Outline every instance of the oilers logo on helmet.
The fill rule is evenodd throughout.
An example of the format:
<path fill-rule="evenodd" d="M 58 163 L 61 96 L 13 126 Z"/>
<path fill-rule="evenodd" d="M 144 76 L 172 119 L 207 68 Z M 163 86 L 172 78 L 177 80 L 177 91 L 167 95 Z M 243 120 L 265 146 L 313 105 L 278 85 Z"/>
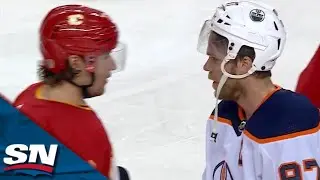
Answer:
<path fill-rule="evenodd" d="M 254 9 L 250 11 L 250 19 L 253 21 L 258 22 L 262 22 L 264 20 L 265 16 L 265 15 L 264 11 L 263 11 L 259 9 Z"/>

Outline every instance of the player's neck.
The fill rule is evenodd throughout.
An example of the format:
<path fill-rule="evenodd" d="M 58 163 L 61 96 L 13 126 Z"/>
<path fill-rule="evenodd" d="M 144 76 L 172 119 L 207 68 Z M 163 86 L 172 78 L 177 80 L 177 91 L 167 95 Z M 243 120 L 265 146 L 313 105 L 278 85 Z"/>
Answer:
<path fill-rule="evenodd" d="M 266 80 L 254 81 L 250 82 L 245 86 L 244 87 L 243 91 L 243 95 L 241 95 L 237 101 L 237 102 L 243 109 L 245 113 L 246 118 L 249 119 L 269 94 L 276 89 L 276 87 L 269 78 Z"/>
<path fill-rule="evenodd" d="M 58 85 L 53 87 L 48 85 L 44 85 L 43 91 L 41 93 L 42 97 L 49 100 L 61 102 L 69 104 L 78 105 L 82 105 L 86 103 L 84 102 L 81 89 L 67 82 L 62 82 L 62 83 Z"/>

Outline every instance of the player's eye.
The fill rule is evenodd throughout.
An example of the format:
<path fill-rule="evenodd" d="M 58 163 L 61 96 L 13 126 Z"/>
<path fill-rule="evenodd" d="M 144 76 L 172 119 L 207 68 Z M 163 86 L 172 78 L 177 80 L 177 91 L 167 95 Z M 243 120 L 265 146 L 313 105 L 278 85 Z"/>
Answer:
<path fill-rule="evenodd" d="M 220 63 L 221 60 L 213 56 L 210 56 L 210 60 L 215 63 Z"/>

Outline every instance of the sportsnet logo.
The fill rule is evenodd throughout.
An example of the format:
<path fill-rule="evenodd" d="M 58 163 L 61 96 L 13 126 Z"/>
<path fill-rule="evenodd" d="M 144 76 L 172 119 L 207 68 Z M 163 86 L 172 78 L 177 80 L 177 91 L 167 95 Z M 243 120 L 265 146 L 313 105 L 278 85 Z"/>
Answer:
<path fill-rule="evenodd" d="M 42 144 L 32 144 L 28 146 L 23 144 L 12 144 L 7 147 L 5 151 L 6 155 L 8 155 L 8 157 L 3 157 L 3 162 L 8 166 L 4 168 L 4 171 L 19 170 L 34 170 L 41 171 L 47 173 L 52 174 L 56 156 L 57 154 L 58 145 L 56 144 L 50 145 L 49 150 L 47 153 L 46 147 Z"/>

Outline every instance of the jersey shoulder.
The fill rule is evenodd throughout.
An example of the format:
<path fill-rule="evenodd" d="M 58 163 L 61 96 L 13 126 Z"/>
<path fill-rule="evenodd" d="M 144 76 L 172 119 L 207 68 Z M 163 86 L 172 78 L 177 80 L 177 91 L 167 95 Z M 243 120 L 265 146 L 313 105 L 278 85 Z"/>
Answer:
<path fill-rule="evenodd" d="M 251 119 L 247 122 L 245 134 L 250 138 L 254 140 L 259 143 L 265 143 L 288 139 L 300 136 L 311 134 L 318 132 L 320 128 L 319 124 L 320 120 L 319 111 L 310 101 L 309 99 L 302 95 L 289 90 L 281 89 L 272 95 L 269 99 L 264 102 L 254 114 Z"/>
<path fill-rule="evenodd" d="M 35 83 L 26 88 L 16 99 L 13 105 L 21 112 L 28 116 L 31 119 L 44 127 L 50 123 L 57 121 L 61 119 L 97 119 L 96 114 L 89 106 L 85 105 L 75 105 L 67 103 L 51 100 L 47 100 L 42 98 L 40 94 L 41 87 L 44 83 Z"/>
<path fill-rule="evenodd" d="M 14 106 L 17 106 L 25 102 L 25 101 L 29 101 L 30 99 L 30 98 L 34 97 L 35 94 L 38 87 L 39 87 L 43 84 L 40 82 L 38 83 L 36 83 L 32 84 L 22 91 L 15 99 L 13 103 Z"/>

